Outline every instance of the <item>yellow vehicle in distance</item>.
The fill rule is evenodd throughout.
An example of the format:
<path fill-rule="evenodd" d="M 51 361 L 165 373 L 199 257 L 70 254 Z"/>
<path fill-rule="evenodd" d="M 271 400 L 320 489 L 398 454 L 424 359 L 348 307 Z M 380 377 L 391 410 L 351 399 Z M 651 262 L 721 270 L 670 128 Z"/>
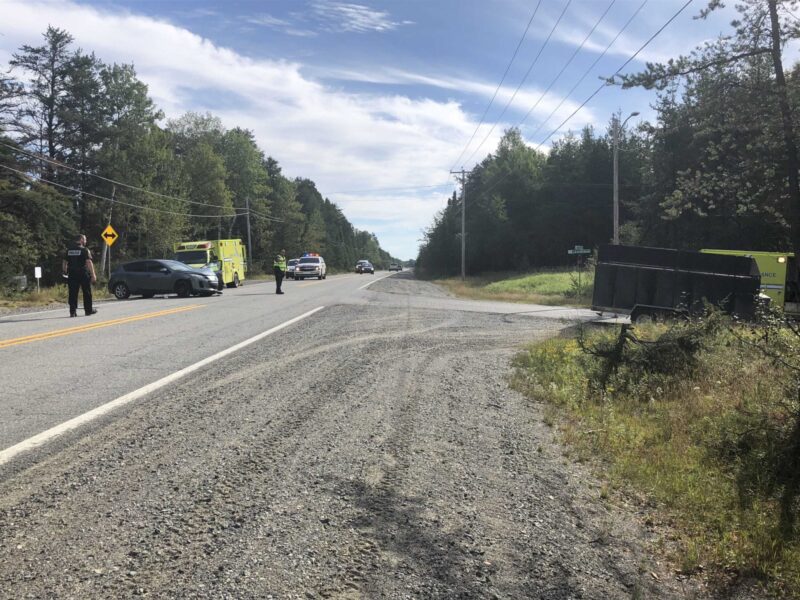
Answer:
<path fill-rule="evenodd" d="M 782 309 L 786 314 L 796 317 L 800 317 L 800 275 L 796 258 L 793 253 L 728 250 L 716 249 L 702 249 L 703 253 L 751 257 L 756 261 L 761 277 L 761 292 L 770 297 L 772 306 Z"/>
<path fill-rule="evenodd" d="M 230 288 L 236 288 L 246 279 L 247 267 L 246 251 L 241 239 L 221 239 L 217 240 L 189 241 L 176 243 L 174 247 L 175 253 L 174 259 L 199 269 L 209 269 L 217 274 L 220 290 L 224 285 Z"/>

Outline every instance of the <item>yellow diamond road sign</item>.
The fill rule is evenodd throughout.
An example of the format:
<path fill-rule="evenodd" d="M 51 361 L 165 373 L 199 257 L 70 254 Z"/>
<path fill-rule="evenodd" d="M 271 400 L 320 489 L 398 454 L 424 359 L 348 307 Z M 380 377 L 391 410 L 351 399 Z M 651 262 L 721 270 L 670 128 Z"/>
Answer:
<path fill-rule="evenodd" d="M 117 232 L 115 231 L 113 227 L 109 224 L 106 228 L 101 235 L 106 244 L 110 247 L 117 240 L 118 236 Z"/>

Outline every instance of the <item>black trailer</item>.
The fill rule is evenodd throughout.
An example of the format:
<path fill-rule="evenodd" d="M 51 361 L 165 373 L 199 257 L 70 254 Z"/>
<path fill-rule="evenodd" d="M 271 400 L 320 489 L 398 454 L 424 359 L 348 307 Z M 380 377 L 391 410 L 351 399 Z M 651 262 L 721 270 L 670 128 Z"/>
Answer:
<path fill-rule="evenodd" d="M 670 249 L 614 245 L 603 245 L 599 250 L 593 290 L 592 308 L 597 311 L 630 314 L 633 321 L 643 316 L 658 317 L 673 315 L 690 315 L 702 313 L 706 302 L 716 306 L 727 313 L 749 319 L 754 317 L 760 289 L 760 272 L 754 259 L 741 256 L 728 256 Z"/>

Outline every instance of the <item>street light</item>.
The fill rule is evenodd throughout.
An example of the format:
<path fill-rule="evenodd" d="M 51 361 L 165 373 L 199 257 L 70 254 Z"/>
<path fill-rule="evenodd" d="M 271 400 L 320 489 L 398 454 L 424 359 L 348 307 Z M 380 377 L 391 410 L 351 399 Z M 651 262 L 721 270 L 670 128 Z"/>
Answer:
<path fill-rule="evenodd" d="M 619 245 L 619 219 L 618 162 L 618 150 L 620 130 L 624 127 L 628 120 L 640 114 L 639 112 L 632 112 L 620 125 L 618 115 L 613 115 L 613 245 Z"/>

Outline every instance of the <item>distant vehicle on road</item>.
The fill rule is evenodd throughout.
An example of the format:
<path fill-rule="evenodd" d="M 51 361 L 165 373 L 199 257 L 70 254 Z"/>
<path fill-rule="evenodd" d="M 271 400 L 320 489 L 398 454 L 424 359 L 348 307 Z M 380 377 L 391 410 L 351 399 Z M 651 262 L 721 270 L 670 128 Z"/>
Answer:
<path fill-rule="evenodd" d="M 403 270 L 403 267 L 399 264 L 395 263 L 391 263 L 388 269 L 390 271 L 398 271 L 398 272 Z"/>
<path fill-rule="evenodd" d="M 323 257 L 316 253 L 305 253 L 299 260 L 295 268 L 294 275 L 294 279 L 299 280 L 315 277 L 321 280 L 326 278 L 327 272 L 326 265 Z"/>
<path fill-rule="evenodd" d="M 231 288 L 236 288 L 246 279 L 247 265 L 246 251 L 241 239 L 221 239 L 213 240 L 179 242 L 174 245 L 175 254 L 174 259 L 196 268 L 209 268 L 218 274 L 220 290 L 224 284 Z"/>
<path fill-rule="evenodd" d="M 111 275 L 107 289 L 118 299 L 126 299 L 132 295 L 141 295 L 145 298 L 150 298 L 157 294 L 167 294 L 174 293 L 181 297 L 187 297 L 191 295 L 202 295 L 209 296 L 218 292 L 218 276 L 209 270 L 201 270 L 190 267 L 180 261 L 153 259 L 134 261 L 120 265 Z"/>
<path fill-rule="evenodd" d="M 356 265 L 355 272 L 360 274 L 369 273 L 374 274 L 374 267 L 369 261 L 365 260 L 360 260 Z"/>
<path fill-rule="evenodd" d="M 296 267 L 300 259 L 294 258 L 296 259 L 290 259 L 287 261 L 287 265 L 286 278 L 294 279 Z"/>

